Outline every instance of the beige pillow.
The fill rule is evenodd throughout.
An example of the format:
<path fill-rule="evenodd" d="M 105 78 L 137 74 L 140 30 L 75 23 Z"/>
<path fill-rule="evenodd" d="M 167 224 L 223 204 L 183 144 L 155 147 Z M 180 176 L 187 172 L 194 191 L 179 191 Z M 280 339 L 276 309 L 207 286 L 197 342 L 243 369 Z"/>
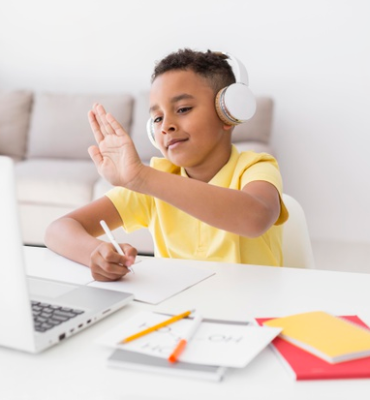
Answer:
<path fill-rule="evenodd" d="M 103 104 L 107 111 L 112 113 L 115 117 L 126 130 L 130 130 L 133 103 L 132 95 L 126 94 L 71 94 L 49 93 L 41 93 L 35 95 L 34 105 L 32 114 L 28 146 L 28 157 L 76 159 L 90 159 L 87 150 L 90 145 L 95 144 L 95 140 L 88 121 L 87 113 L 95 102 Z"/>
<path fill-rule="evenodd" d="M 27 91 L 15 91 L 13 92 L 4 92 L 0 93 L 0 154 L 10 156 L 16 158 L 22 158 L 26 155 L 27 138 L 27 134 L 29 126 L 30 113 L 32 102 L 32 93 Z"/>

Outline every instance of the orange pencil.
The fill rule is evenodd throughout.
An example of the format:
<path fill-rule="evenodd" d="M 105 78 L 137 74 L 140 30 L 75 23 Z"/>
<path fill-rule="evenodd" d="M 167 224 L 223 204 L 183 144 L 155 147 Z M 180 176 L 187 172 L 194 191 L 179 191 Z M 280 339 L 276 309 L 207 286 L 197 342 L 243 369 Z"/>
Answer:
<path fill-rule="evenodd" d="M 120 341 L 119 344 L 123 344 L 129 342 L 154 331 L 168 325 L 173 323 L 190 315 L 195 310 L 190 310 L 185 312 L 178 315 L 172 317 L 162 322 L 145 329 L 126 338 Z"/>
<path fill-rule="evenodd" d="M 177 344 L 175 348 L 167 360 L 173 363 L 178 361 L 179 357 L 185 348 L 188 343 L 194 335 L 199 326 L 203 319 L 201 315 L 197 314 L 194 319 L 190 329 L 189 330 L 185 336 L 185 337 L 180 340 Z"/>

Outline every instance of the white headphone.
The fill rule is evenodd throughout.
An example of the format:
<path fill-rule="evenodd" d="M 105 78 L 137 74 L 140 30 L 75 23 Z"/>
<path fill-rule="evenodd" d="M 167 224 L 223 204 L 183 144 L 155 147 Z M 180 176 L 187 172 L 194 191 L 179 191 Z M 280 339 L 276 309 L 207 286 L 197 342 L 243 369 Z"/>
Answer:
<path fill-rule="evenodd" d="M 256 101 L 254 96 L 248 86 L 249 81 L 247 71 L 245 67 L 237 58 L 226 52 L 213 52 L 216 54 L 226 56 L 235 77 L 236 82 L 220 90 L 217 94 L 215 100 L 215 105 L 218 116 L 226 125 L 238 125 L 243 123 L 252 118 L 256 110 Z M 147 132 L 149 139 L 154 146 L 158 148 L 155 139 L 153 120 L 150 118 L 147 123 Z"/>

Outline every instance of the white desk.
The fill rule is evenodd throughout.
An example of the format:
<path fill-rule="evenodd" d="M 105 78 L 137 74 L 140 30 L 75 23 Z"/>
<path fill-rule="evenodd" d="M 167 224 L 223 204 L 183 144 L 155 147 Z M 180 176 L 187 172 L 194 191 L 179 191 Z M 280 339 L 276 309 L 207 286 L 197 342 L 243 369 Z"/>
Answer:
<path fill-rule="evenodd" d="M 146 309 L 169 312 L 179 309 L 197 307 L 205 317 L 242 320 L 254 317 L 269 317 L 314 310 L 323 310 L 339 315 L 358 314 L 366 323 L 370 324 L 370 274 L 278 268 L 244 265 L 190 262 L 195 265 L 215 271 L 215 275 L 157 306 L 149 306 L 135 302 L 71 338 L 39 355 L 31 355 L 0 347 L 0 400 L 51 400 L 67 399 L 132 400 L 153 399 L 157 400 L 212 399 L 217 400 L 256 399 L 283 400 L 320 399 L 369 399 L 370 379 L 358 380 L 341 380 L 297 382 L 291 379 L 270 349 L 266 349 L 243 370 L 229 370 L 222 382 L 211 382 L 124 370 L 107 368 L 105 362 L 111 351 L 92 342 L 107 330 L 115 326 L 138 310 Z"/>

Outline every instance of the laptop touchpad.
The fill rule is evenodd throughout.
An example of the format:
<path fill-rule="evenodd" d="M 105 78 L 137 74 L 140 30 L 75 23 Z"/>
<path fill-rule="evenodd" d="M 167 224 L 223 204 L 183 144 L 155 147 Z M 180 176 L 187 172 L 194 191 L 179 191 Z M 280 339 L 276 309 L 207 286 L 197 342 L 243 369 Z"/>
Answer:
<path fill-rule="evenodd" d="M 50 281 L 34 278 L 28 277 L 27 280 L 30 293 L 31 297 L 37 297 L 56 298 L 69 292 L 76 289 L 76 286 L 68 284 L 61 283 Z"/>

